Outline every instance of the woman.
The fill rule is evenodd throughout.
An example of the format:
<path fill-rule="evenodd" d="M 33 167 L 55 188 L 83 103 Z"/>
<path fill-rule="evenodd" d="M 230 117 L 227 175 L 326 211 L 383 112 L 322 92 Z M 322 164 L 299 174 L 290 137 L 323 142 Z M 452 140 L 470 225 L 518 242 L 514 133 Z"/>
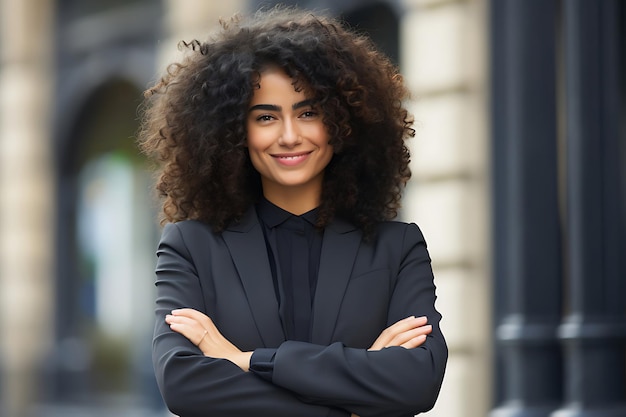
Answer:
<path fill-rule="evenodd" d="M 163 164 L 157 188 L 163 198 L 164 228 L 158 251 L 156 317 L 152 356 L 158 383 L 168 409 L 181 416 L 410 416 L 432 408 L 441 386 L 448 352 L 439 327 L 440 315 L 435 309 L 435 289 L 426 245 L 417 225 L 390 221 L 398 211 L 401 191 L 409 177 L 409 156 L 404 140 L 413 135 L 411 118 L 401 104 L 407 92 L 395 67 L 367 39 L 344 28 L 336 21 L 291 9 L 273 9 L 246 21 L 223 22 L 221 32 L 208 42 L 183 44 L 189 52 L 183 62 L 170 66 L 166 75 L 151 91 L 140 137 L 141 148 Z"/>

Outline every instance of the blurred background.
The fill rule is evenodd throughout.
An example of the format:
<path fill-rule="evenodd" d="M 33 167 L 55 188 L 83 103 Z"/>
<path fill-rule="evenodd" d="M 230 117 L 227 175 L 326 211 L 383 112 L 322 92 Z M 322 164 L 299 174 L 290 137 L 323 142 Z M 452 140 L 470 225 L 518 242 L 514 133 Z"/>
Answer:
<path fill-rule="evenodd" d="M 411 140 L 413 178 L 406 191 L 402 219 L 419 223 L 425 234 L 433 261 L 443 328 L 450 347 L 449 365 L 439 401 L 429 417 L 625 417 L 626 409 L 626 1 L 615 0 L 304 0 L 282 2 L 325 11 L 366 32 L 399 65 L 413 96 L 407 104 L 416 117 L 417 136 Z M 152 322 L 154 253 L 160 232 L 149 167 L 134 144 L 142 93 L 179 55 L 176 46 L 180 40 L 205 39 L 221 17 L 250 12 L 275 2 L 248 0 L 0 0 L 0 417 L 167 416 L 155 384 L 150 357 Z"/>

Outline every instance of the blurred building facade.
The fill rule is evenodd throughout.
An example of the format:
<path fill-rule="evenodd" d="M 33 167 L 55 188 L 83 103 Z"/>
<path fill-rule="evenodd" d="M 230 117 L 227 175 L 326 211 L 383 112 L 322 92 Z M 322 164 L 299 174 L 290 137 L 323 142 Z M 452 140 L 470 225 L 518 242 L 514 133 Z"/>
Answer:
<path fill-rule="evenodd" d="M 413 96 L 408 104 L 416 119 L 417 136 L 411 140 L 413 178 L 406 192 L 402 219 L 419 223 L 429 244 L 450 356 L 446 377 L 438 405 L 427 415 L 441 417 L 517 416 L 548 417 L 626 417 L 626 263 L 626 5 L 617 0 L 304 0 L 282 2 L 329 12 L 365 32 L 399 65 Z M 250 0 L 213 1 L 201 0 L 0 0 L 0 416 L 167 416 L 152 377 L 151 350 L 154 251 L 158 237 L 150 174 L 134 143 L 142 92 L 178 55 L 178 41 L 205 38 L 219 19 L 277 2 Z"/>

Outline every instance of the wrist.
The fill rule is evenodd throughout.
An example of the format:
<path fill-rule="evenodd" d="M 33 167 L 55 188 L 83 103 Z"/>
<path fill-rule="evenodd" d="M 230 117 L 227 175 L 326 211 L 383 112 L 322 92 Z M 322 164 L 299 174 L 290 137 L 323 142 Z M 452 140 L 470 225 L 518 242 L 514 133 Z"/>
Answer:
<path fill-rule="evenodd" d="M 249 370 L 250 364 L 250 360 L 253 352 L 240 352 L 235 359 L 235 364 L 237 364 L 243 371 L 248 372 Z"/>

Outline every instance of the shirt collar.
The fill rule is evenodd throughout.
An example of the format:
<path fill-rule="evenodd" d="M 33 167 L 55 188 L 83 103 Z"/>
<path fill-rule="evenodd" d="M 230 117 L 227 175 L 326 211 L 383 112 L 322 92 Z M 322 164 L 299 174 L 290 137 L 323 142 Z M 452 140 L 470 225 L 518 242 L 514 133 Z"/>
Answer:
<path fill-rule="evenodd" d="M 315 225 L 318 217 L 318 208 L 315 208 L 299 216 L 297 216 L 275 205 L 264 197 L 262 197 L 256 205 L 258 215 L 262 222 L 268 227 L 273 228 L 283 223 L 291 217 L 299 217 L 304 219 L 312 225 Z"/>

